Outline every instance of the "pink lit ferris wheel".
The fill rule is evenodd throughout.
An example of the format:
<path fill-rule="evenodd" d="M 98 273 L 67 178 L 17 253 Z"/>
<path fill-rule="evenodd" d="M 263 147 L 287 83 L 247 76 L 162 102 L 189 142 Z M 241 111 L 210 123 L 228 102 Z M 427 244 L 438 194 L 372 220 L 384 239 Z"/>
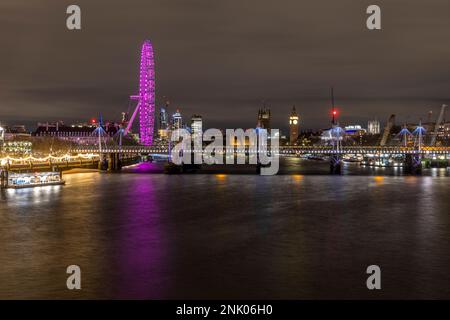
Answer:
<path fill-rule="evenodd" d="M 152 45 L 150 41 L 146 40 L 142 45 L 140 67 L 139 90 L 139 94 L 131 96 L 130 98 L 138 101 L 137 107 L 134 111 L 130 120 L 125 130 L 126 135 L 130 129 L 138 111 L 139 111 L 139 121 L 140 127 L 139 131 L 140 143 L 143 145 L 148 146 L 152 145 L 153 140 L 154 124 L 155 98 L 155 82 L 154 59 L 154 54 Z"/>

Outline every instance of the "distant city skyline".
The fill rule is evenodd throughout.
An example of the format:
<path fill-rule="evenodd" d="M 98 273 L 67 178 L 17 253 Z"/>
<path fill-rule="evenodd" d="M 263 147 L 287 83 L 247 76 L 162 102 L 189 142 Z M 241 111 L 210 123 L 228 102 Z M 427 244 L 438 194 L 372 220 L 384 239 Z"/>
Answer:
<path fill-rule="evenodd" d="M 383 9 L 383 29 L 373 33 L 364 28 L 365 10 L 370 1 L 352 2 L 347 0 L 337 3 L 319 1 L 306 3 L 295 1 L 268 2 L 254 1 L 241 2 L 233 1 L 214 3 L 204 0 L 188 4 L 182 1 L 156 1 L 145 3 L 133 0 L 123 3 L 76 1 L 82 10 L 83 30 L 71 32 L 64 25 L 66 3 L 35 4 L 20 0 L 4 0 L 0 8 L 8 16 L 0 21 L 0 36 L 2 43 L 0 54 L 0 122 L 34 124 L 47 120 L 82 121 L 102 114 L 105 119 L 121 120 L 121 112 L 128 110 L 129 96 L 137 91 L 140 47 L 143 40 L 149 38 L 153 43 L 155 54 L 157 113 L 168 97 L 171 102 L 168 112 L 172 114 L 178 108 L 186 119 L 195 114 L 203 115 L 203 127 L 254 127 L 263 99 L 271 110 L 271 126 L 288 132 L 290 110 L 294 104 L 300 117 L 300 130 L 325 128 L 329 123 L 330 102 L 329 89 L 333 85 L 341 122 L 366 126 L 368 120 L 378 119 L 384 124 L 391 113 L 396 113 L 398 122 L 417 122 L 420 118 L 425 121 L 429 110 L 433 110 L 433 118 L 438 114 L 441 104 L 449 102 L 450 72 L 450 46 L 447 41 L 450 24 L 447 14 L 450 8 L 448 1 L 419 1 L 377 2 Z"/>

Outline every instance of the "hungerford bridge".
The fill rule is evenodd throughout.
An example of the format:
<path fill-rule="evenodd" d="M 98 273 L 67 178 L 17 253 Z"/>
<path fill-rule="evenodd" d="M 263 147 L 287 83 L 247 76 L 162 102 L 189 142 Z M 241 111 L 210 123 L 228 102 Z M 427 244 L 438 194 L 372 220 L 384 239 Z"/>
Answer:
<path fill-rule="evenodd" d="M 280 157 L 287 157 L 307 155 L 328 156 L 330 159 L 330 173 L 337 174 L 341 173 L 341 161 L 344 156 L 360 155 L 362 156 L 386 158 L 393 157 L 402 157 L 404 160 L 404 167 L 409 171 L 413 173 L 419 173 L 421 170 L 421 160 L 436 157 L 441 157 L 444 159 L 450 159 L 450 147 L 424 146 L 419 148 L 415 147 L 395 146 L 342 146 L 338 147 L 332 146 L 279 146 L 277 152 Z M 100 148 L 97 146 L 79 146 L 71 150 L 71 152 L 81 154 L 96 154 L 101 156 L 107 164 L 107 168 L 114 170 L 120 170 L 121 164 L 120 160 L 122 156 L 131 157 L 129 156 L 148 155 L 155 157 L 170 157 L 170 149 L 166 146 L 103 146 Z M 218 153 L 227 154 L 234 154 L 236 151 L 235 147 L 227 147 Z M 258 153 L 256 149 L 245 148 L 245 154 Z M 191 152 L 203 152 L 203 150 L 193 151 Z"/>
<path fill-rule="evenodd" d="M 123 165 L 135 163 L 144 155 L 149 155 L 155 158 L 164 158 L 170 161 L 171 153 L 167 146 L 121 146 L 105 145 L 97 146 L 92 145 L 88 146 L 75 146 L 66 154 L 62 156 L 49 155 L 43 158 L 37 158 L 30 156 L 23 158 L 6 157 L 1 159 L 1 168 L 7 170 L 17 170 L 22 171 L 53 168 L 52 170 L 59 170 L 70 168 L 96 165 L 100 170 L 120 170 Z M 330 159 L 330 174 L 340 173 L 342 159 L 346 156 L 357 156 L 374 160 L 385 160 L 394 157 L 397 167 L 402 160 L 405 172 L 420 173 L 422 160 L 431 160 L 436 159 L 447 166 L 450 159 L 450 147 L 424 146 L 419 149 L 413 147 L 397 146 L 342 146 L 338 149 L 334 146 L 281 146 L 274 152 L 281 157 L 297 157 L 309 155 L 316 156 L 324 156 Z M 216 152 L 224 156 L 235 155 L 236 149 L 229 147 Z M 246 155 L 257 153 L 257 149 L 245 149 Z"/>
<path fill-rule="evenodd" d="M 403 158 L 403 166 L 412 173 L 420 173 L 422 168 L 422 159 L 431 159 L 439 157 L 444 160 L 450 159 L 450 147 L 428 146 L 424 144 L 425 130 L 420 124 L 412 134 L 405 128 L 398 134 L 402 139 L 402 144 L 395 146 L 347 146 L 343 144 L 343 129 L 336 123 L 333 115 L 332 126 L 330 133 L 331 137 L 327 145 L 315 146 L 277 146 L 275 150 L 271 150 L 271 156 L 279 156 L 283 157 L 307 155 L 326 156 L 330 158 L 330 173 L 340 173 L 343 156 L 364 156 L 376 158 Z M 100 157 L 99 168 L 114 170 L 120 170 L 122 165 L 122 159 L 138 155 L 146 155 L 167 157 L 170 161 L 172 157 L 170 143 L 168 146 L 148 145 L 143 144 L 136 146 L 122 145 L 124 131 L 118 130 L 117 144 L 114 138 L 108 142 L 105 138 L 105 133 L 101 125 L 92 133 L 98 136 L 98 144 L 96 145 L 74 147 L 70 152 L 80 154 L 96 154 Z M 270 153 L 265 150 L 258 150 L 258 146 L 253 145 L 247 146 L 243 145 L 235 146 L 215 146 L 214 152 L 225 156 L 234 155 L 238 152 L 248 155 Z M 188 153 L 204 153 L 203 148 L 195 151 L 192 147 L 181 152 Z M 413 142 L 412 146 L 408 145 L 411 140 Z"/>
<path fill-rule="evenodd" d="M 342 146 L 338 149 L 332 146 L 279 146 L 278 151 L 280 156 L 304 155 L 310 154 L 319 155 L 330 155 L 334 154 L 347 155 L 381 155 L 390 156 L 395 155 L 418 154 L 423 156 L 434 155 L 450 155 L 450 147 L 438 147 L 424 146 L 419 150 L 413 147 L 393 146 Z M 169 148 L 165 146 L 104 146 L 100 149 L 96 146 L 77 146 L 70 151 L 74 153 L 85 154 L 99 153 L 106 154 L 115 153 L 131 155 L 147 154 L 148 155 L 160 155 L 164 156 L 169 154 Z M 235 148 L 224 149 L 225 152 L 234 152 Z M 258 152 L 256 150 L 252 152 Z"/>

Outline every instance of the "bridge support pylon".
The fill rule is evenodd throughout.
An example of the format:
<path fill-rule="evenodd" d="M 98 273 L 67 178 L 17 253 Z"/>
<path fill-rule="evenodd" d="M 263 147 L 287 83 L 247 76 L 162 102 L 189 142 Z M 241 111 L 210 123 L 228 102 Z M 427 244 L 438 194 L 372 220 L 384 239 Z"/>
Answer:
<path fill-rule="evenodd" d="M 122 163 L 120 158 L 120 154 L 118 153 L 109 153 L 108 156 L 108 171 L 120 171 L 122 167 Z"/>
<path fill-rule="evenodd" d="M 106 171 L 108 168 L 108 161 L 106 157 L 106 155 L 101 153 L 99 156 L 98 169 L 102 171 Z"/>
<path fill-rule="evenodd" d="M 98 165 L 98 169 L 102 171 L 120 171 L 122 167 L 122 163 L 121 158 L 119 153 L 108 153 L 106 154 L 100 154 L 99 162 Z"/>

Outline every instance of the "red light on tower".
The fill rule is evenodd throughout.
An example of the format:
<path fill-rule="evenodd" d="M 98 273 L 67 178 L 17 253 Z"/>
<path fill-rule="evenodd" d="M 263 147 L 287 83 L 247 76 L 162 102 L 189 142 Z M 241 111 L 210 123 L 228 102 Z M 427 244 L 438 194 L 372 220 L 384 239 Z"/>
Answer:
<path fill-rule="evenodd" d="M 334 91 L 332 86 L 331 89 L 331 112 L 332 118 L 331 122 L 334 127 L 337 123 L 336 119 L 338 115 L 338 110 L 336 109 L 334 97 Z"/>
<path fill-rule="evenodd" d="M 338 112 L 336 108 L 334 106 L 331 113 L 332 115 L 332 124 L 334 125 L 336 124 L 336 120 L 338 115 Z"/>
<path fill-rule="evenodd" d="M 92 118 L 91 121 L 92 124 L 95 124 L 96 123 L 96 119 L 94 118 Z"/>

